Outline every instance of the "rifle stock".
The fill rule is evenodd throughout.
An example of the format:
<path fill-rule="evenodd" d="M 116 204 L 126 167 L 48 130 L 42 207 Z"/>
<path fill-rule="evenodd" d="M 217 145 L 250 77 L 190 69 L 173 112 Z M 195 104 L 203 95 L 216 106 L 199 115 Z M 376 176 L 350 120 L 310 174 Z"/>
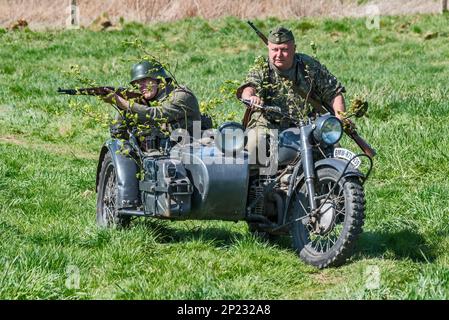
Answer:
<path fill-rule="evenodd" d="M 361 137 L 358 135 L 357 131 L 349 129 L 344 130 L 347 135 L 354 140 L 356 144 L 360 147 L 365 154 L 371 158 L 372 158 L 376 155 L 376 151 Z"/>

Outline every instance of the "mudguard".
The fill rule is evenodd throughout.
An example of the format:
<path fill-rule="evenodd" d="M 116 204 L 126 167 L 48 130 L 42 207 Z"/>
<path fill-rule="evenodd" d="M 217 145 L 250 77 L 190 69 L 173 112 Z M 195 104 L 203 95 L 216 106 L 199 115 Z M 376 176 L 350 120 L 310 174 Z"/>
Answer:
<path fill-rule="evenodd" d="M 99 176 L 101 171 L 101 167 L 105 156 L 108 151 L 110 152 L 115 169 L 116 167 L 118 193 L 117 197 L 117 208 L 129 208 L 138 206 L 140 203 L 139 186 L 139 182 L 137 178 L 137 174 L 139 170 L 136 160 L 129 156 L 126 156 L 119 152 L 122 148 L 123 144 L 126 148 L 127 141 L 123 142 L 121 140 L 112 138 L 105 142 L 101 150 L 97 168 L 96 183 L 97 189 L 98 191 Z"/>
<path fill-rule="evenodd" d="M 343 173 L 344 170 L 348 162 L 349 161 L 341 159 L 335 158 L 325 158 L 315 162 L 315 170 L 318 170 L 319 168 L 326 167 L 331 167 L 338 171 L 338 172 Z M 344 177 L 354 176 L 358 177 L 363 178 L 366 176 L 358 170 L 353 167 L 351 163 L 347 168 L 345 172 Z"/>
<path fill-rule="evenodd" d="M 346 160 L 335 158 L 325 158 L 315 162 L 315 173 L 319 169 L 329 167 L 333 168 L 340 173 L 344 173 L 343 172 L 348 162 Z M 343 179 L 346 177 L 358 177 L 364 179 L 365 175 L 351 165 L 349 165 L 346 170 L 344 176 L 341 178 Z M 294 175 L 291 177 L 297 181 L 304 181 L 304 174 L 302 171 L 302 167 L 297 176 Z M 286 201 L 284 216 L 286 218 L 288 214 L 288 210 L 292 207 L 290 205 L 291 197 L 288 197 Z M 302 203 L 304 203 L 304 207 L 307 207 L 307 200 L 302 193 L 301 196 L 302 201 L 306 201 Z M 289 187 L 289 194 L 291 191 Z"/>

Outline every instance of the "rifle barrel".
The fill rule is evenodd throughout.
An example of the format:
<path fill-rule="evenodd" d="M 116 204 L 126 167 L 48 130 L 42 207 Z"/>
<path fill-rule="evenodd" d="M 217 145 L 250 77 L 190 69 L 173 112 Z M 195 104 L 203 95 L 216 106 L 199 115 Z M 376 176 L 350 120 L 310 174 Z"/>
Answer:
<path fill-rule="evenodd" d="M 268 40 L 266 36 L 259 30 L 257 28 L 252 22 L 248 20 L 247 22 L 251 28 L 252 28 L 265 44 L 266 45 L 268 45 Z"/>
<path fill-rule="evenodd" d="M 58 88 L 57 92 L 61 94 L 76 95 L 80 95 L 103 96 L 107 96 L 112 93 L 108 91 L 112 91 L 123 98 L 127 99 L 140 99 L 144 96 L 139 92 L 132 91 L 126 88 L 122 87 L 117 88 L 110 86 L 102 86 L 100 87 L 81 88 L 75 89 L 66 89 Z"/>
<path fill-rule="evenodd" d="M 74 89 L 64 89 L 58 88 L 57 92 L 61 94 L 65 94 L 74 95 L 76 94 L 76 90 Z"/>

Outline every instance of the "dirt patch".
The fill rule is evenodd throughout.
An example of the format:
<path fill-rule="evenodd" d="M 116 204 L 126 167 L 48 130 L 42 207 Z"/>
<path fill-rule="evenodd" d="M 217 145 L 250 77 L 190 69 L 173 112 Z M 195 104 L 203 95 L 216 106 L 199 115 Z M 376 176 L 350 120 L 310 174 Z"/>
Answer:
<path fill-rule="evenodd" d="M 8 135 L 4 136 L 0 136 L 0 143 L 4 143 L 8 144 L 17 145 L 28 149 L 35 150 L 43 150 L 47 152 L 79 159 L 96 160 L 98 159 L 98 155 L 84 151 L 76 150 L 69 146 L 65 146 L 41 142 L 36 143 L 35 139 L 32 142 L 23 137 Z"/>
<path fill-rule="evenodd" d="M 326 272 L 321 272 L 312 275 L 313 280 L 314 280 L 320 284 L 327 285 L 332 285 L 340 283 L 343 279 L 342 277 L 338 277 L 331 275 L 324 273 Z"/>
<path fill-rule="evenodd" d="M 3 142 L 11 144 L 20 145 L 26 145 L 26 144 L 23 140 L 19 140 L 18 138 L 11 136 L 1 136 L 0 138 L 0 142 Z"/>

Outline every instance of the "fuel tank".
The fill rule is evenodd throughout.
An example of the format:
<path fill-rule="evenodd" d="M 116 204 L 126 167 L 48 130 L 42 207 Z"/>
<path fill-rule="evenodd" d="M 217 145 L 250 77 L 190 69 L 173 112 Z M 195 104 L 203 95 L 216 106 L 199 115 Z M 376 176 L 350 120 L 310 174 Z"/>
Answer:
<path fill-rule="evenodd" d="M 279 165 L 284 166 L 282 165 L 287 165 L 293 161 L 300 153 L 300 128 L 290 128 L 281 132 L 279 136 L 278 157 L 278 161 Z"/>

